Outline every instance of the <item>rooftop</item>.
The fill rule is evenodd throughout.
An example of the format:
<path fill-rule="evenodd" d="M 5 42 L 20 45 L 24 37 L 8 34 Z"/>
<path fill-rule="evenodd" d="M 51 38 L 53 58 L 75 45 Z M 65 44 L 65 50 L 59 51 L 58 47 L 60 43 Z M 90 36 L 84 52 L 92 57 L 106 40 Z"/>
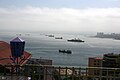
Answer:
<path fill-rule="evenodd" d="M 101 57 L 88 57 L 90 58 L 98 60 L 103 60 L 103 58 Z"/>
<path fill-rule="evenodd" d="M 14 64 L 12 60 L 11 59 L 11 55 L 12 57 L 11 52 L 10 46 L 7 42 L 1 41 L 0 41 L 0 65 L 13 65 Z M 23 52 L 24 55 L 23 54 L 24 59 L 24 61 L 22 58 L 22 61 L 19 57 L 18 59 L 18 63 L 19 61 L 20 65 L 22 65 L 26 63 L 28 59 L 30 59 L 32 55 L 29 53 L 24 51 L 24 54 Z"/>

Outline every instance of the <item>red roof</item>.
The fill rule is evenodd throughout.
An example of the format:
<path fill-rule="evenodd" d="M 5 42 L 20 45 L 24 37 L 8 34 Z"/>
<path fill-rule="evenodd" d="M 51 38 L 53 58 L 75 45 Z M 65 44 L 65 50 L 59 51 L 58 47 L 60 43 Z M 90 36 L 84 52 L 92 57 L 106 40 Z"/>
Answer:
<path fill-rule="evenodd" d="M 9 58 L 13 55 L 11 55 L 10 45 L 7 43 L 3 41 L 0 41 L 0 65 L 6 65 L 10 64 L 8 65 L 14 64 L 12 60 Z M 19 57 L 18 61 L 20 64 L 21 65 L 25 64 L 27 61 L 27 60 L 31 58 L 31 54 L 27 52 L 24 51 L 24 59 L 22 61 Z"/>

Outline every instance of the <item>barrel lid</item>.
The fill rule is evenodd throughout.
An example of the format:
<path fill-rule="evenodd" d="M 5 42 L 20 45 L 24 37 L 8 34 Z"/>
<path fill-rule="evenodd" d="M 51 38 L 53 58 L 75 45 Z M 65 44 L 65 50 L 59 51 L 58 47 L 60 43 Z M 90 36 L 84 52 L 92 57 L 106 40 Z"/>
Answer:
<path fill-rule="evenodd" d="M 18 37 L 17 37 L 12 40 L 10 41 L 13 42 L 26 42 L 24 40 Z"/>

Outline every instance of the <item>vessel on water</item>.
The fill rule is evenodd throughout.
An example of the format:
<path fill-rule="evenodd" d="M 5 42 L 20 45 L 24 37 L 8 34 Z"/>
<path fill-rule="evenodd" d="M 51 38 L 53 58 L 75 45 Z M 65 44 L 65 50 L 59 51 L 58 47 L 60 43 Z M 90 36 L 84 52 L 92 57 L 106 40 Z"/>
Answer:
<path fill-rule="evenodd" d="M 66 41 L 73 42 L 86 42 L 82 40 L 78 38 L 79 39 L 74 38 L 76 39 L 71 39 Z"/>
<path fill-rule="evenodd" d="M 54 37 L 54 35 L 45 35 L 49 37 Z"/>
<path fill-rule="evenodd" d="M 63 39 L 63 37 L 55 37 L 55 39 Z"/>
<path fill-rule="evenodd" d="M 54 37 L 54 35 L 49 35 L 49 37 Z"/>
<path fill-rule="evenodd" d="M 64 53 L 71 54 L 73 52 L 70 50 L 59 50 L 59 53 Z"/>

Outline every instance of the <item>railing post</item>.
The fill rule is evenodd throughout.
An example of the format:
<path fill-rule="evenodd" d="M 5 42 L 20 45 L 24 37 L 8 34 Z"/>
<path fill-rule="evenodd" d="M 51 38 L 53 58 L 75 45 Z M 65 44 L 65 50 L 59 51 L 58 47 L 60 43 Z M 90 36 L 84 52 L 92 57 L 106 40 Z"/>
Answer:
<path fill-rule="evenodd" d="M 98 68 L 100 69 L 100 78 L 98 79 L 102 80 L 102 68 Z"/>
<path fill-rule="evenodd" d="M 86 74 L 85 78 L 86 76 L 85 80 L 87 80 L 88 74 L 88 68 L 86 68 L 85 76 Z"/>
<path fill-rule="evenodd" d="M 6 76 L 6 64 L 4 67 L 4 76 Z"/>
<path fill-rule="evenodd" d="M 106 76 L 107 80 L 109 80 L 108 77 L 108 69 L 106 69 L 107 71 L 107 75 Z"/>
<path fill-rule="evenodd" d="M 11 75 L 11 80 L 13 79 L 14 68 L 12 64 L 11 66 L 9 66 L 11 69 L 11 73 L 10 71 Z"/>
<path fill-rule="evenodd" d="M 66 66 L 65 71 L 65 77 L 69 77 L 67 75 L 67 70 L 68 68 Z"/>
<path fill-rule="evenodd" d="M 44 67 L 45 73 L 44 72 L 45 75 L 44 80 L 47 80 L 47 66 Z"/>
<path fill-rule="evenodd" d="M 115 77 L 115 71 L 117 71 L 113 69 L 114 73 L 113 76 L 113 80 L 115 80 L 116 75 Z"/>
<path fill-rule="evenodd" d="M 78 74 L 79 80 L 80 80 L 81 74 L 81 67 L 79 67 Z"/>
<path fill-rule="evenodd" d="M 74 80 L 74 71 L 75 73 L 74 67 L 72 67 L 72 80 Z"/>
<path fill-rule="evenodd" d="M 58 72 L 59 80 L 60 80 L 61 75 L 60 77 L 60 71 L 61 67 L 59 65 L 59 74 Z"/>

